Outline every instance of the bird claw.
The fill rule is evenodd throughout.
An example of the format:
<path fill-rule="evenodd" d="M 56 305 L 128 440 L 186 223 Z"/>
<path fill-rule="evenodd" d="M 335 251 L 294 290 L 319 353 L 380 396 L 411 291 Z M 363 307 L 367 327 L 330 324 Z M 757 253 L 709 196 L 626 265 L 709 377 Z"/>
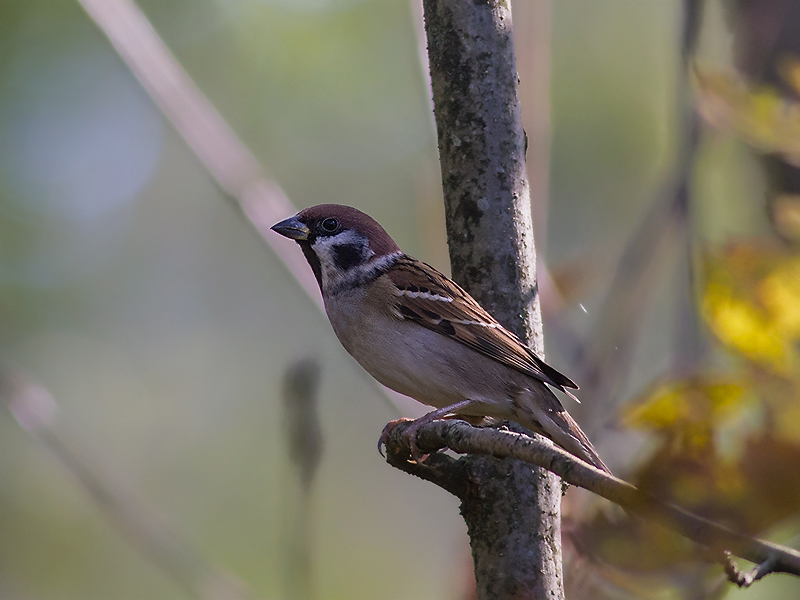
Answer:
<path fill-rule="evenodd" d="M 378 442 L 378 450 L 381 456 L 385 458 L 383 448 L 386 447 L 390 436 L 395 427 L 404 422 L 413 421 L 413 419 L 405 418 L 394 420 L 388 422 L 383 429 Z"/>
<path fill-rule="evenodd" d="M 415 419 L 402 418 L 388 422 L 382 431 L 378 444 L 378 449 L 381 456 L 385 457 L 383 449 L 386 447 L 392 432 L 399 424 L 406 422 L 412 423 L 403 434 L 404 441 L 408 444 L 410 452 L 412 458 L 417 464 L 421 464 L 430 455 L 421 451 L 416 442 L 417 435 L 416 434 L 417 430 L 422 423 L 417 425 Z"/>

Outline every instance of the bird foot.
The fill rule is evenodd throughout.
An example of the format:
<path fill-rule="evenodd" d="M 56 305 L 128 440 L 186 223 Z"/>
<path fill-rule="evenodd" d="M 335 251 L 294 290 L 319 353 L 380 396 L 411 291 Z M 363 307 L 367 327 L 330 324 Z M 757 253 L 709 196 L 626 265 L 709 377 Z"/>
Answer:
<path fill-rule="evenodd" d="M 429 454 L 424 454 L 417 444 L 417 433 L 420 428 L 426 424 L 468 407 L 474 402 L 469 399 L 465 399 L 445 407 L 437 409 L 415 420 L 404 418 L 392 421 L 385 426 L 378 444 L 379 450 L 383 456 L 382 447 L 385 446 L 391 433 L 396 426 L 403 422 L 412 421 L 408 428 L 404 431 L 403 436 L 408 444 L 412 458 L 417 464 L 421 464 Z"/>
<path fill-rule="evenodd" d="M 402 418 L 388 422 L 382 432 L 378 444 L 378 449 L 381 455 L 385 457 L 383 450 L 386 446 L 392 431 L 400 424 L 406 422 L 412 423 L 403 434 L 404 441 L 408 444 L 412 459 L 418 464 L 422 463 L 428 455 L 420 450 L 416 442 L 417 434 L 417 430 L 428 421 L 417 420 L 406 418 Z"/>

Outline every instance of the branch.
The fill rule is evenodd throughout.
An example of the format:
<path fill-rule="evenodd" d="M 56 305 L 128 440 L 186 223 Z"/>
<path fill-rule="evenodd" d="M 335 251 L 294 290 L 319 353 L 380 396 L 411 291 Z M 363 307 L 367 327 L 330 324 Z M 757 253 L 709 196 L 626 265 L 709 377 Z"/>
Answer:
<path fill-rule="evenodd" d="M 271 224 L 297 211 L 278 184 L 267 177 L 258 161 L 196 85 L 171 52 L 133 0 L 78 0 L 80 5 L 108 39 L 126 65 L 211 175 L 223 193 L 233 200 L 254 228 L 281 260 L 312 300 L 322 306 L 318 287 L 302 256 L 289 244 L 281 243 L 277 236 L 267 235 Z"/>
<path fill-rule="evenodd" d="M 90 452 L 75 450 L 75 444 L 67 442 L 57 428 L 57 406 L 55 400 L 43 386 L 0 360 L 0 408 L 5 407 L 23 429 L 56 459 L 122 536 L 148 560 L 185 589 L 192 597 L 207 600 L 251 600 L 257 596 L 241 580 L 211 564 L 158 515 L 147 507 L 130 486 L 116 475 L 103 469 L 90 458 Z"/>
<path fill-rule="evenodd" d="M 423 0 L 423 5 L 441 169 L 448 242 L 453 278 L 499 321 L 517 335 L 541 357 L 544 345 L 538 293 L 530 192 L 525 163 L 525 138 L 518 91 L 510 2 L 465 2 L 461 0 Z M 461 512 L 467 526 L 473 558 L 477 598 L 496 600 L 522 598 L 555 600 L 564 599 L 560 531 L 560 484 L 550 473 L 513 461 L 500 462 L 479 456 L 463 468 L 436 456 L 430 462 L 452 486 L 469 485 L 482 489 L 482 502 L 463 503 Z"/>
<path fill-rule="evenodd" d="M 691 184 L 700 142 L 700 121 L 691 98 L 687 69 L 697 43 L 702 0 L 684 0 L 680 58 L 675 103 L 679 110 L 674 166 L 661 184 L 639 224 L 626 242 L 588 339 L 572 361 L 578 365 L 576 378 L 585 394 L 589 391 L 598 401 L 591 404 L 582 416 L 598 430 L 602 423 L 601 415 L 609 412 L 609 403 L 620 397 L 615 391 L 625 382 L 633 362 L 633 351 L 648 308 L 652 302 L 659 278 L 663 279 L 663 265 L 674 251 L 680 250 L 679 259 L 687 261 L 686 271 L 681 274 L 677 335 L 679 346 L 680 366 L 696 364 L 704 349 L 694 304 L 692 272 Z"/>
<path fill-rule="evenodd" d="M 270 232 L 271 225 L 297 211 L 278 183 L 269 177 L 256 158 L 186 72 L 133 0 L 77 0 L 95 24 L 109 40 L 123 61 L 209 173 L 218 187 L 246 219 L 253 229 L 275 254 L 318 308 L 324 310 L 318 286 L 301 253 L 291 244 Z M 393 412 L 401 416 L 411 401 L 370 379 Z"/>
<path fill-rule="evenodd" d="M 402 434 L 408 424 L 400 424 L 393 431 L 387 446 L 387 462 L 399 469 L 432 482 L 449 491 L 466 503 L 479 493 L 467 478 L 459 479 L 449 473 L 442 479 L 443 464 L 454 465 L 464 462 L 442 454 L 432 454 L 446 447 L 460 454 L 490 455 L 499 458 L 514 458 L 546 469 L 556 474 L 569 484 L 586 489 L 622 507 L 630 512 L 656 522 L 723 556 L 729 553 L 745 559 L 758 565 L 753 572 L 744 574 L 735 569 L 729 559 L 723 561 L 730 580 L 741 586 L 746 586 L 770 573 L 784 573 L 800 576 L 800 551 L 742 534 L 649 495 L 627 482 L 606 474 L 583 462 L 538 436 L 532 437 L 517 433 L 488 428 L 475 428 L 462 421 L 452 420 L 439 420 L 424 426 L 418 432 L 417 443 L 422 450 L 432 455 L 421 465 L 408 462 L 409 450 Z"/>
<path fill-rule="evenodd" d="M 749 587 L 755 582 L 774 571 L 774 559 L 769 559 L 757 565 L 748 572 L 743 572 L 738 569 L 732 560 L 731 553 L 727 551 L 723 553 L 722 563 L 728 580 L 741 588 L 745 588 Z"/>

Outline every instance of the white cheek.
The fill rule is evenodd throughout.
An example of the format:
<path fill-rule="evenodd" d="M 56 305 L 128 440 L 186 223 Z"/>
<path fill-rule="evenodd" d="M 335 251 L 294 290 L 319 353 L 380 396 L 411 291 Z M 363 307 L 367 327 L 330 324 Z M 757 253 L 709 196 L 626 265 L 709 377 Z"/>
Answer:
<path fill-rule="evenodd" d="M 333 253 L 330 247 L 326 246 L 317 250 L 317 254 L 320 260 L 323 287 L 328 287 L 336 282 L 336 281 L 341 275 L 335 267 L 334 259 L 332 255 Z"/>

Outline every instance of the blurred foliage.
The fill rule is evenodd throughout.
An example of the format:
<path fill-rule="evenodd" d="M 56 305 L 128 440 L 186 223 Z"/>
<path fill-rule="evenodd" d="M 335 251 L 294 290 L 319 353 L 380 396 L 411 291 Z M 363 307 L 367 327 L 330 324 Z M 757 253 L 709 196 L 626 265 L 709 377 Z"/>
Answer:
<path fill-rule="evenodd" d="M 705 280 L 701 305 L 704 316 L 711 330 L 721 342 L 739 354 L 778 374 L 789 376 L 797 375 L 798 358 L 795 346 L 800 336 L 800 258 L 776 248 L 767 248 L 752 244 L 738 244 L 718 252 L 709 252 L 704 256 L 702 270 Z"/>
<path fill-rule="evenodd" d="M 781 83 L 794 93 L 789 96 L 770 84 L 752 84 L 739 75 L 696 65 L 691 73 L 696 93 L 698 110 L 709 125 L 721 130 L 734 132 L 759 153 L 774 157 L 786 164 L 776 163 L 766 165 L 773 171 L 772 178 L 777 180 L 774 186 L 780 186 L 787 177 L 786 173 L 800 168 L 800 103 L 797 98 L 800 94 L 800 59 L 788 54 L 780 56 L 774 69 L 782 79 Z M 780 237 L 794 243 L 800 242 L 800 198 L 793 186 L 770 196 L 767 203 L 773 227 Z M 795 177 L 789 175 L 790 181 Z"/>
<path fill-rule="evenodd" d="M 0 2 L 0 334 L 6 354 L 45 384 L 58 402 L 57 430 L 112 479 L 125 481 L 208 561 L 231 571 L 262 597 L 281 597 L 293 514 L 291 459 L 303 437 L 287 448 L 280 389 L 287 365 L 302 356 L 320 356 L 319 419 L 326 440 L 308 503 L 315 586 L 327 598 L 454 598 L 470 568 L 465 532 L 452 497 L 388 468 L 373 449 L 382 425 L 394 416 L 341 350 L 328 325 L 246 228 L 77 4 L 58 0 Z M 325 201 L 357 205 L 382 222 L 405 250 L 447 270 L 435 137 L 408 0 L 141 0 L 150 21 L 196 82 L 300 207 Z M 684 377 L 671 371 L 674 296 L 671 282 L 660 284 L 626 389 L 631 401 L 622 411 L 624 430 L 582 421 L 603 453 L 618 457 L 614 467 L 660 495 L 781 540 L 797 534 L 799 407 L 797 386 L 798 258 L 785 248 L 740 240 L 758 231 L 760 176 L 738 152 L 714 152 L 710 142 L 696 173 L 697 233 L 740 242 L 703 246 L 697 295 L 708 329 L 725 349 L 709 368 Z M 618 251 L 671 168 L 678 119 L 674 104 L 681 13 L 679 2 L 552 2 L 552 173 L 546 258 L 564 292 L 563 312 L 547 318 L 548 361 L 571 373 L 570 342 L 591 329 Z M 70 475 L 7 416 L 0 419 L 0 598 L 187 598 L 152 556 L 138 554 Z M 579 529 L 587 555 L 595 557 L 612 597 L 734 595 L 686 542 L 645 524 L 602 513 Z M 699 97 L 727 128 L 763 151 L 795 157 L 795 102 L 715 69 L 697 69 Z M 784 238 L 800 239 L 797 195 L 770 204 L 773 222 Z M 704 47 L 718 57 L 731 42 L 714 10 L 704 23 Z M 798 595 L 793 582 L 776 576 L 754 586 L 747 599 Z M 571 410 L 576 416 L 603 398 L 588 398 Z M 571 324 L 568 332 L 551 325 L 557 318 Z M 524 111 L 538 109 L 522 97 Z"/>
<path fill-rule="evenodd" d="M 709 331 L 728 352 L 730 360 L 726 370 L 697 368 L 689 376 L 668 376 L 653 384 L 623 409 L 623 424 L 651 432 L 654 448 L 634 470 L 632 481 L 653 495 L 738 530 L 757 536 L 786 523 L 800 521 L 800 479 L 792 475 L 800 471 L 800 256 L 793 248 L 766 239 L 704 247 L 698 259 L 699 283 L 697 302 Z M 687 573 L 694 573 L 687 585 L 696 590 L 699 580 L 719 578 L 720 568 L 704 564 L 703 556 L 678 536 L 640 520 L 622 519 L 600 514 L 583 526 L 585 550 L 608 569 L 607 580 L 634 587 L 645 597 L 659 597 Z M 800 107 L 772 90 L 749 91 L 736 79 L 695 69 L 700 89 L 699 109 L 714 125 L 730 127 L 758 151 L 778 154 L 794 161 L 800 124 Z M 702 597 L 717 597 L 722 591 L 713 585 Z M 619 571 L 638 576 L 628 580 Z"/>
<path fill-rule="evenodd" d="M 790 192 L 760 200 L 769 210 L 775 235 L 729 237 L 720 243 L 700 239 L 695 247 L 695 299 L 707 333 L 716 341 L 702 362 L 682 371 L 668 371 L 637 393 L 621 411 L 621 424 L 647 434 L 646 452 L 640 456 L 627 479 L 657 497 L 751 535 L 772 536 L 785 542 L 797 534 L 800 524 L 800 437 L 800 255 L 796 243 L 800 238 L 800 200 Z M 679 537 L 646 521 L 602 511 L 578 527 L 576 547 L 594 562 L 605 578 L 597 587 L 614 586 L 620 597 L 658 598 L 739 596 L 728 587 L 719 564 Z M 769 156 L 791 168 L 800 167 L 800 59 L 782 54 L 777 69 L 792 94 L 726 70 L 693 64 L 687 74 L 693 81 L 697 111 L 711 127 L 731 133 L 758 156 Z M 773 585 L 761 582 L 746 593 L 759 597 L 795 597 L 795 582 L 785 580 Z M 693 200 L 698 206 L 707 200 L 701 192 Z"/>
<path fill-rule="evenodd" d="M 707 327 L 728 355 L 727 367 L 702 368 L 699 364 L 689 375 L 671 374 L 652 384 L 623 409 L 622 424 L 650 432 L 652 449 L 635 468 L 629 479 L 647 492 L 737 530 L 759 536 L 792 523 L 795 531 L 800 518 L 800 478 L 793 476 L 800 471 L 800 366 L 797 353 L 800 346 L 800 253 L 765 239 L 706 249 L 698 260 L 700 274 L 698 302 Z M 584 550 L 605 568 L 607 581 L 634 587 L 642 597 L 671 597 L 683 585 L 696 591 L 710 585 L 701 597 L 716 598 L 725 590 L 712 584 L 720 577 L 720 568 L 676 535 L 646 522 L 602 513 L 582 526 Z"/>
<path fill-rule="evenodd" d="M 800 243 L 800 195 L 796 194 L 782 194 L 773 199 L 770 208 L 770 214 L 773 226 L 778 234 L 783 238 L 797 244 Z"/>
<path fill-rule="evenodd" d="M 715 425 L 721 422 L 742 406 L 745 395 L 745 388 L 739 380 L 720 378 L 695 377 L 687 380 L 669 381 L 657 386 L 639 400 L 632 403 L 625 421 L 628 426 L 647 428 L 664 436 L 667 446 L 677 451 L 687 451 L 704 454 L 713 443 Z"/>
<path fill-rule="evenodd" d="M 737 75 L 695 66 L 692 78 L 697 91 L 698 110 L 707 122 L 717 128 L 732 130 L 758 151 L 777 154 L 792 164 L 800 164 L 800 104 L 786 97 L 776 89 L 766 85 L 753 88 Z M 794 59 L 786 59 L 784 72 L 792 85 L 800 85 L 800 63 Z"/>

